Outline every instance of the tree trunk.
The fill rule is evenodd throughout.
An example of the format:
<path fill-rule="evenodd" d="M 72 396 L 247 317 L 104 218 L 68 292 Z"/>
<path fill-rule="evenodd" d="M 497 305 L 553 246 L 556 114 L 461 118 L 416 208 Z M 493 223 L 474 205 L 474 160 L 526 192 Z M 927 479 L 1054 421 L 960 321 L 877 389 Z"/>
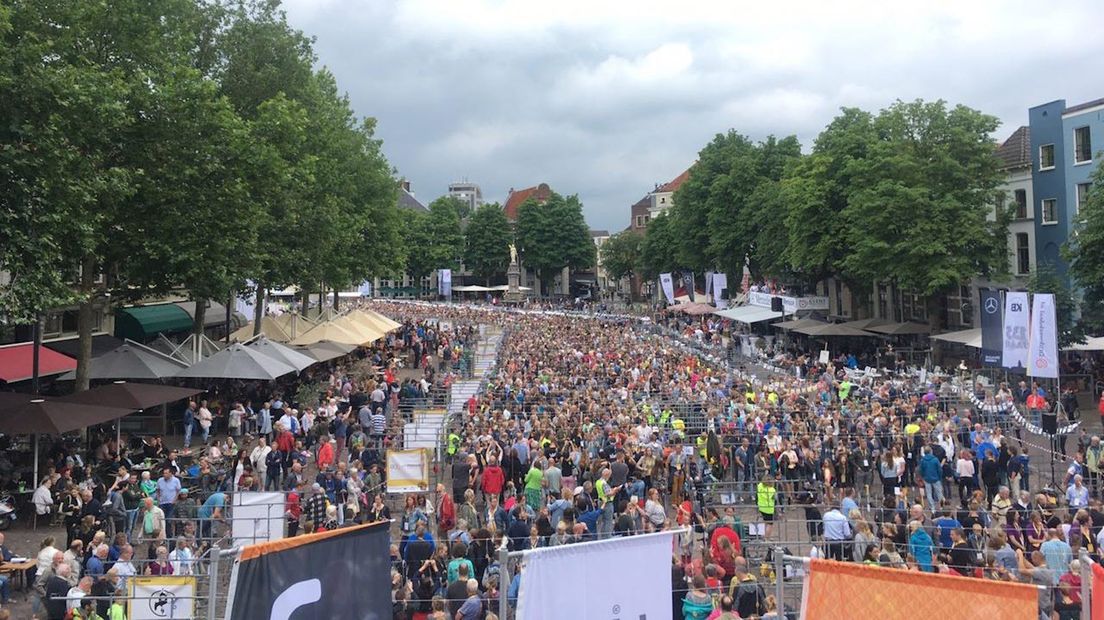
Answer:
<path fill-rule="evenodd" d="M 259 282 L 256 284 L 257 290 L 253 321 L 253 336 L 258 336 L 261 332 L 263 318 L 265 314 L 265 306 L 267 294 L 266 285 Z"/>
<path fill-rule="evenodd" d="M 301 297 L 300 304 L 300 312 L 301 316 L 306 317 L 308 316 L 309 300 L 309 293 L 306 289 L 300 292 Z"/>
<path fill-rule="evenodd" d="M 339 292 L 336 287 L 333 291 L 332 302 L 334 312 L 339 311 Z"/>
<path fill-rule="evenodd" d="M 324 286 L 320 286 L 320 290 L 318 292 L 318 296 L 319 316 L 321 319 L 323 309 L 325 305 L 324 292 Z"/>
<path fill-rule="evenodd" d="M 95 299 L 94 292 L 96 263 L 94 257 L 89 255 L 82 258 L 80 280 L 80 302 L 78 310 L 78 348 L 75 391 L 80 392 L 89 389 L 90 381 L 90 362 L 92 355 L 92 323 Z"/>
<path fill-rule="evenodd" d="M 193 327 L 193 334 L 195 337 L 197 346 L 204 333 L 207 299 L 198 297 L 195 301 L 195 311 Z"/>

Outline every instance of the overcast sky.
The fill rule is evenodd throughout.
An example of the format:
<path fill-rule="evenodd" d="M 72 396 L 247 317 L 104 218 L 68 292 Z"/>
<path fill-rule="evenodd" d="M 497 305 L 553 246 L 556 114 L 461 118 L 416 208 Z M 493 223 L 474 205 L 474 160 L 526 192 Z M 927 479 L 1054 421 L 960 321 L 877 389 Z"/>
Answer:
<path fill-rule="evenodd" d="M 1064 97 L 1069 105 L 1104 96 L 1102 76 L 1104 1 L 1074 0 L 1053 3 L 975 0 L 738 2 L 734 1 L 492 0 L 284 0 L 292 25 L 315 37 L 320 62 L 333 70 L 359 115 L 376 116 L 386 155 L 424 203 L 444 194 L 450 182 L 465 179 L 479 183 L 487 201 L 504 201 L 508 190 L 548 182 L 557 192 L 580 195 L 590 227 L 619 231 L 628 225 L 629 207 L 656 184 L 670 180 L 687 168 L 714 134 L 733 128 L 759 141 L 769 135 L 796 134 L 806 148 L 843 105 L 876 111 L 896 99 L 944 99 L 993 113 L 1005 123 L 994 138 L 1002 139 L 1027 120 L 1027 107 Z"/>

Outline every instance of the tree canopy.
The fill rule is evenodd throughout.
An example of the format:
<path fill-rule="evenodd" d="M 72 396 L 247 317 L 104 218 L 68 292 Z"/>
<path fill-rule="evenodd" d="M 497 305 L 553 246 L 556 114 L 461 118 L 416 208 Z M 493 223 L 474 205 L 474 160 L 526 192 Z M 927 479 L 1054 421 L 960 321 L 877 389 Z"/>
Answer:
<path fill-rule="evenodd" d="M 566 267 L 574 269 L 586 269 L 594 266 L 596 251 L 582 212 L 582 204 L 575 195 L 566 197 L 554 192 L 546 203 L 540 203 L 530 197 L 519 207 L 516 234 L 518 250 L 526 267 L 536 271 L 544 287 L 549 286 L 556 273 Z"/>
<path fill-rule="evenodd" d="M 465 231 L 464 264 L 477 277 L 487 280 L 508 269 L 510 258 L 509 245 L 512 241 L 513 235 L 510 225 L 501 206 L 497 202 L 480 205 L 467 219 Z"/>

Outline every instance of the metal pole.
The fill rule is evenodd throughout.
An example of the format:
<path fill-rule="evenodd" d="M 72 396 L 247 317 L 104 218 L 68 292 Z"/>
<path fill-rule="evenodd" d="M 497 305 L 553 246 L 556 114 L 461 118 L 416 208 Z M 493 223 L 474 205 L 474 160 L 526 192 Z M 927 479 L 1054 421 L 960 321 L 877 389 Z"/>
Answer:
<path fill-rule="evenodd" d="M 220 553 L 221 549 L 216 541 L 212 546 L 209 552 L 211 563 L 208 573 L 209 584 L 208 593 L 208 599 L 207 620 L 216 620 L 218 616 L 216 608 L 219 574 Z"/>
<path fill-rule="evenodd" d="M 505 544 L 499 549 L 499 562 L 500 566 L 499 577 L 499 599 L 498 603 L 499 607 L 498 614 L 500 620 L 507 620 L 508 606 L 508 589 L 512 579 L 510 573 L 510 556 L 508 548 Z"/>
<path fill-rule="evenodd" d="M 775 594 L 777 609 L 776 614 L 781 616 L 784 606 L 784 579 L 785 553 L 782 547 L 778 546 L 774 548 L 775 579 L 776 577 Z"/>
<path fill-rule="evenodd" d="M 1080 616 L 1081 620 L 1092 620 L 1092 606 L 1091 602 L 1092 594 L 1092 567 L 1093 561 L 1086 550 L 1082 549 L 1080 552 L 1081 588 L 1081 611 Z"/>
<path fill-rule="evenodd" d="M 32 394 L 37 395 L 40 393 L 40 351 L 42 344 L 42 339 L 43 323 L 41 314 L 36 314 L 34 318 L 33 334 L 32 339 L 32 367 L 31 388 Z"/>

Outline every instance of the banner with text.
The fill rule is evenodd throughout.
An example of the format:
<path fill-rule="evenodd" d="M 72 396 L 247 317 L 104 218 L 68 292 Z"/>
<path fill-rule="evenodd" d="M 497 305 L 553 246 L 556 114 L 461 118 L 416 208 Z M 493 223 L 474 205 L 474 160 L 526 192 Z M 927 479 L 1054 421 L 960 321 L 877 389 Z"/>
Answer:
<path fill-rule="evenodd" d="M 980 304 L 981 312 L 980 319 L 982 334 L 982 365 L 987 366 L 1000 366 L 1002 359 L 1003 340 L 1002 329 L 1002 307 L 999 291 L 991 289 L 980 289 Z"/>
<path fill-rule="evenodd" d="M 438 288 L 441 295 L 447 298 L 451 297 L 452 291 L 452 273 L 451 269 L 439 269 L 439 277 Z"/>
<path fill-rule="evenodd" d="M 195 617 L 196 578 L 192 576 L 133 576 L 127 579 L 127 586 L 129 595 L 127 616 L 133 620 L 190 620 Z"/>
<path fill-rule="evenodd" d="M 428 489 L 429 475 L 429 450 L 422 448 L 417 449 L 397 450 L 388 450 L 386 455 L 387 475 L 386 485 L 388 493 L 409 493 L 424 492 Z"/>
<path fill-rule="evenodd" d="M 618 618 L 626 620 L 672 620 L 672 601 L 671 560 L 673 531 L 578 544 L 543 548 L 526 553 L 520 584 L 517 618 L 521 620 L 534 620 L 564 618 Z"/>
<path fill-rule="evenodd" d="M 712 278 L 714 282 L 712 286 L 714 304 L 717 309 L 723 309 L 727 307 L 727 302 L 723 297 L 723 293 L 727 288 L 727 275 L 724 273 L 714 273 Z"/>
<path fill-rule="evenodd" d="M 1033 299 L 1030 327 L 1030 343 L 1028 372 L 1029 376 L 1047 378 L 1058 378 L 1059 373 L 1055 299 L 1052 293 L 1035 293 Z"/>
<path fill-rule="evenodd" d="M 1002 366 L 1006 368 L 1015 368 L 1026 369 L 1029 347 L 1029 305 L 1028 292 L 1006 292 L 1005 297 L 1005 310 L 1003 324 L 1003 337 Z"/>
<path fill-rule="evenodd" d="M 312 618 L 337 618 L 363 620 L 389 620 L 392 616 L 389 540 L 389 522 L 380 522 L 243 547 L 233 569 L 225 619 L 230 620 L 282 620 Z"/>
<path fill-rule="evenodd" d="M 660 273 L 660 282 L 661 288 L 667 301 L 668 305 L 673 305 L 675 302 L 674 289 L 672 277 L 672 273 Z"/>

